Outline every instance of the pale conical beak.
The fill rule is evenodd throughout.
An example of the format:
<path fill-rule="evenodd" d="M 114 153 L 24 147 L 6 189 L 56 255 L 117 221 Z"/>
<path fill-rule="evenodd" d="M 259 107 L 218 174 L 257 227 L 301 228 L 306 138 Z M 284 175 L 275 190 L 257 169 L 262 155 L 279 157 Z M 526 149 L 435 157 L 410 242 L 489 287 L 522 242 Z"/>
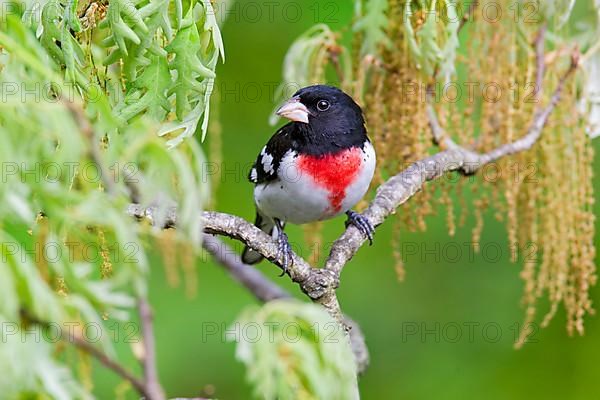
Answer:
<path fill-rule="evenodd" d="M 276 114 L 280 116 L 288 119 L 292 121 L 307 123 L 309 122 L 308 120 L 309 112 L 305 105 L 302 103 L 298 97 L 292 97 L 277 110 Z"/>

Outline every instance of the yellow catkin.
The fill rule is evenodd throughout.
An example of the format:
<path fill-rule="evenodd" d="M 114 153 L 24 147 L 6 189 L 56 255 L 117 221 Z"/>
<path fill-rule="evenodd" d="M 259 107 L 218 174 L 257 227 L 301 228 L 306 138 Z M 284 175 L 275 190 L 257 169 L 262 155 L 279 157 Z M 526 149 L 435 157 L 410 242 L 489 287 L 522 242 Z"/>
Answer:
<path fill-rule="evenodd" d="M 65 281 L 64 277 L 57 277 L 56 280 L 55 285 L 55 289 L 58 295 L 62 297 L 67 297 L 69 292 L 68 288 Z"/>
<path fill-rule="evenodd" d="M 454 210 L 454 206 L 453 201 L 450 195 L 450 187 L 448 187 L 452 185 L 445 181 L 443 177 L 440 186 L 441 193 L 439 197 L 439 203 L 446 207 L 446 222 L 449 236 L 454 236 L 456 229 L 456 218 Z"/>
<path fill-rule="evenodd" d="M 465 226 L 469 212 L 469 208 L 467 205 L 467 201 L 465 195 L 463 194 L 466 180 L 459 180 L 455 185 L 455 197 L 458 199 L 460 211 L 458 218 L 457 226 L 461 228 Z"/>
<path fill-rule="evenodd" d="M 196 296 L 197 292 L 198 281 L 197 272 L 195 266 L 195 261 L 196 259 L 195 254 L 194 247 L 186 243 L 184 243 L 179 246 L 179 250 L 181 257 L 181 262 L 185 280 L 185 291 L 188 298 L 192 298 Z"/>
<path fill-rule="evenodd" d="M 521 277 L 525 283 L 523 300 L 526 310 L 522 332 L 517 345 L 522 345 L 531 331 L 531 323 L 535 322 L 539 299 L 546 295 L 551 305 L 542 318 L 542 325 L 547 325 L 562 305 L 566 311 L 568 333 L 583 332 L 583 316 L 593 311 L 588 295 L 589 287 L 595 283 L 593 235 L 593 215 L 589 205 L 593 198 L 591 191 L 591 151 L 576 109 L 575 87 L 571 86 L 564 94 L 539 143 L 529 152 L 500 160 L 493 169 L 496 173 L 491 175 L 484 170 L 477 175 L 482 179 L 481 188 L 475 190 L 474 211 L 476 224 L 473 230 L 473 241 L 477 249 L 483 226 L 483 212 L 489 205 L 493 208 L 495 218 L 506 223 L 512 261 L 522 258 L 523 266 Z M 526 86 L 535 79 L 535 62 L 533 50 L 522 45 L 522 33 L 527 34 L 529 43 L 533 42 L 536 26 L 519 27 L 512 21 L 507 19 L 497 24 L 475 24 L 467 48 L 466 66 L 470 80 L 482 83 L 493 82 L 501 89 L 502 96 L 493 102 L 483 100 L 476 106 L 467 104 L 463 113 L 463 126 L 452 117 L 444 121 L 448 131 L 457 130 L 455 136 L 463 145 L 469 141 L 469 133 L 475 130 L 463 128 L 474 121 L 470 116 L 479 114 L 479 136 L 475 142 L 478 150 L 483 151 L 514 140 L 523 135 L 538 104 L 531 102 L 531 86 Z M 556 86 L 559 67 L 550 64 L 544 87 Z M 474 64 L 467 61 L 482 56 L 486 59 Z M 448 111 L 453 117 L 457 112 L 456 108 L 448 107 Z M 547 103 L 550 91 L 546 90 L 546 99 L 537 99 Z"/>
<path fill-rule="evenodd" d="M 427 82 L 423 82 L 415 72 L 416 68 L 411 58 L 403 27 L 404 2 L 399 0 L 389 1 L 389 25 L 386 33 L 394 43 L 390 48 L 382 49 L 382 59 L 376 63 L 367 64 L 362 61 L 355 75 L 362 76 L 361 69 L 369 68 L 369 80 L 363 84 L 365 101 L 364 107 L 368 126 L 378 157 L 378 167 L 373 186 L 381 184 L 390 176 L 406 168 L 413 162 L 423 158 L 432 150 L 433 144 L 425 113 L 424 92 Z M 426 217 L 434 214 L 434 187 L 426 186 L 407 203 L 402 206 L 397 213 L 398 217 L 394 224 L 394 233 L 392 237 L 393 252 L 398 277 L 401 281 L 405 274 L 400 249 L 399 232 L 404 229 L 408 231 L 423 231 L 427 228 Z M 449 230 L 454 231 L 454 214 L 450 197 L 446 195 L 444 204 L 448 207 Z M 423 14 L 416 13 L 411 20 L 417 31 L 424 22 Z"/>
<path fill-rule="evenodd" d="M 163 264 L 168 284 L 173 287 L 177 287 L 179 285 L 180 281 L 179 271 L 177 267 L 177 252 L 176 231 L 173 229 L 164 229 L 155 239 L 160 253 L 162 257 Z"/>
<path fill-rule="evenodd" d="M 129 382 L 124 380 L 115 387 L 115 400 L 126 400 L 127 398 L 127 393 L 131 390 L 132 386 Z"/>
<path fill-rule="evenodd" d="M 589 297 L 589 290 L 596 282 L 593 239 L 594 235 L 594 216 L 590 206 L 593 202 L 592 185 L 592 164 L 593 150 L 585 131 L 585 125 L 575 109 L 575 87 L 571 84 L 566 88 L 562 98 L 545 129 L 536 151 L 537 175 L 532 182 L 523 185 L 527 193 L 521 197 L 523 204 L 518 210 L 520 220 L 525 221 L 520 225 L 528 228 L 520 229 L 519 237 L 529 239 L 536 247 L 535 258 L 524 261 L 521 277 L 525 281 L 524 300 L 526 313 L 522 332 L 515 346 L 519 347 L 526 342 L 528 332 L 527 327 L 536 320 L 537 304 L 540 298 L 547 295 L 550 306 L 543 316 L 541 326 L 547 326 L 563 305 L 567 322 L 566 329 L 569 334 L 584 333 L 583 319 L 586 314 L 594 312 Z M 547 80 L 554 85 L 558 81 L 554 73 L 553 78 Z"/>
<path fill-rule="evenodd" d="M 401 237 L 400 239 L 401 226 L 400 221 L 397 220 L 393 225 L 392 242 L 392 253 L 394 260 L 394 269 L 396 273 L 397 278 L 399 282 L 403 282 L 406 274 L 405 265 L 402 254 L 401 249 Z"/>
<path fill-rule="evenodd" d="M 87 392 L 91 392 L 94 386 L 92 376 L 92 368 L 91 355 L 82 350 L 78 350 L 77 353 L 78 357 L 78 361 L 77 365 L 79 380 L 84 388 Z"/>
<path fill-rule="evenodd" d="M 479 253 L 480 247 L 481 237 L 484 225 L 484 220 L 483 218 L 484 212 L 488 207 L 488 201 L 487 197 L 483 196 L 478 199 L 474 200 L 474 207 L 475 225 L 472 230 L 471 240 L 473 248 L 476 253 Z"/>
<path fill-rule="evenodd" d="M 368 129 L 373 140 L 374 146 L 379 160 L 385 153 L 385 138 L 386 134 L 385 127 L 385 112 L 383 102 L 377 100 L 383 97 L 384 83 L 384 79 L 383 74 L 379 73 L 373 77 L 373 84 L 374 90 L 366 95 L 367 105 L 366 103 L 365 111 Z M 377 168 L 373 181 L 373 185 L 381 185 L 384 181 L 384 168 Z"/>
<path fill-rule="evenodd" d="M 104 232 L 102 229 L 98 229 L 98 236 L 100 244 L 100 253 L 102 261 L 101 266 L 100 272 L 103 279 L 107 278 L 111 276 L 113 272 L 113 268 L 112 263 L 110 258 L 110 254 L 107 246 Z"/>

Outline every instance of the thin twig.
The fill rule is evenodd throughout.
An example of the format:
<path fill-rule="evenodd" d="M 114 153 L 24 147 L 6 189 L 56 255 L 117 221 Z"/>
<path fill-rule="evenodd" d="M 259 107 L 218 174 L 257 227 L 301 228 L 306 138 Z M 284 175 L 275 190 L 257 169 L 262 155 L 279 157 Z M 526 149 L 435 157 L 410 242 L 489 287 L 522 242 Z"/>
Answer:
<path fill-rule="evenodd" d="M 476 8 L 479 4 L 479 2 L 474 2 L 476 3 L 471 3 L 467 4 L 469 5 L 468 9 L 464 13 L 459 24 L 457 31 L 458 34 L 474 14 Z"/>
<path fill-rule="evenodd" d="M 327 49 L 329 58 L 334 68 L 334 70 L 340 83 L 340 84 L 345 82 L 345 76 L 340 63 L 339 54 L 343 49 L 338 46 L 331 46 Z"/>
<path fill-rule="evenodd" d="M 145 298 L 138 299 L 138 311 L 140 317 L 144 352 L 143 350 L 142 362 L 144 373 L 144 379 L 145 391 L 147 395 L 147 400 L 165 400 L 164 392 L 159 382 L 158 377 L 156 363 L 155 346 L 152 311 L 149 304 Z"/>
<path fill-rule="evenodd" d="M 149 399 L 151 398 L 149 393 L 147 392 L 145 383 L 142 380 L 135 376 L 116 361 L 111 359 L 103 352 L 96 347 L 77 335 L 70 335 L 69 338 L 63 340 L 77 347 L 83 351 L 89 354 L 99 361 L 103 365 L 114 372 L 122 378 L 130 383 L 139 393 L 141 395 Z"/>

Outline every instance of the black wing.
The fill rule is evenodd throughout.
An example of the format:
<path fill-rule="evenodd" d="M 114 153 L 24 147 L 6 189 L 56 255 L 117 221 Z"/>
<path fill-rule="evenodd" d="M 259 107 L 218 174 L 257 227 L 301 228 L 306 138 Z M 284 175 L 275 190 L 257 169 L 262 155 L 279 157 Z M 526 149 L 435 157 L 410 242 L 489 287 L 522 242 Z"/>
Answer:
<path fill-rule="evenodd" d="M 295 149 L 296 143 L 293 138 L 294 124 L 289 123 L 277 131 L 263 148 L 259 154 L 249 174 L 248 180 L 256 184 L 272 181 L 278 178 L 277 173 L 281 160 L 288 151 Z"/>

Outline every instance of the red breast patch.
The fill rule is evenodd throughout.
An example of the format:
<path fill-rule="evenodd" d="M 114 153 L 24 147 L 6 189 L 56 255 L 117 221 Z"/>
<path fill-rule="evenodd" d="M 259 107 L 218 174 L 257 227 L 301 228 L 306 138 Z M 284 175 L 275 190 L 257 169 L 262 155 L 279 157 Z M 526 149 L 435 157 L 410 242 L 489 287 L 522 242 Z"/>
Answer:
<path fill-rule="evenodd" d="M 362 163 L 362 153 L 361 149 L 356 147 L 333 154 L 328 154 L 320 156 L 310 156 L 302 155 L 298 157 L 298 167 L 300 171 L 312 177 L 316 184 L 329 192 L 328 198 L 333 212 L 339 212 L 346 194 L 346 190 L 349 185 L 353 183 L 360 170 Z"/>

